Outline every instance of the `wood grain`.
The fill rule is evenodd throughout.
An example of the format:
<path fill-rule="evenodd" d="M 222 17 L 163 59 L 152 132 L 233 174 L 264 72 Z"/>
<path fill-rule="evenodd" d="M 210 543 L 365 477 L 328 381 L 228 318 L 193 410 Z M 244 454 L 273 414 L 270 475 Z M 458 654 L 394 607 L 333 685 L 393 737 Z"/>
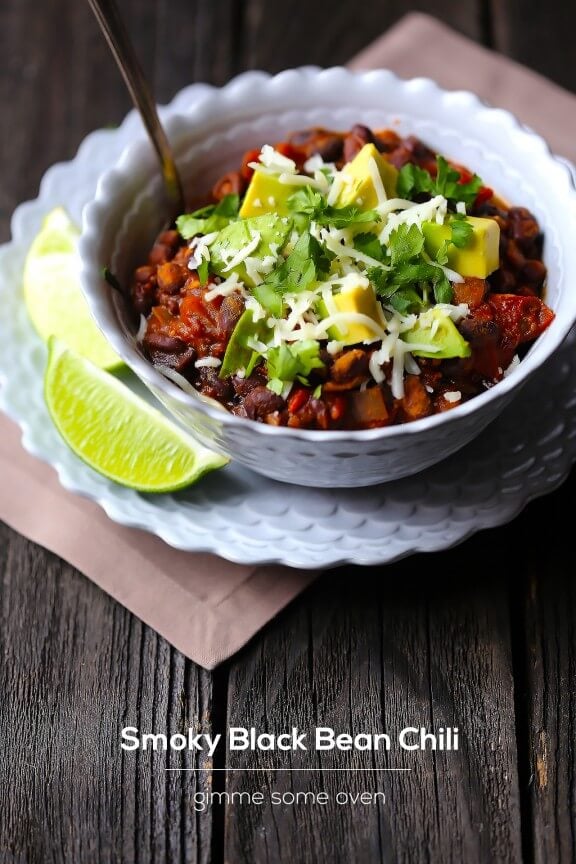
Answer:
<path fill-rule="evenodd" d="M 0 779 L 0 861 L 39 864 L 142 861 L 207 862 L 211 857 L 211 815 L 194 811 L 190 800 L 195 791 L 208 788 L 209 774 L 165 773 L 167 764 L 195 766 L 195 762 L 166 761 L 165 756 L 121 752 L 119 731 L 127 724 L 149 731 L 172 733 L 192 725 L 210 732 L 212 720 L 212 679 L 70 567 L 2 526 L 0 533 L 0 694 Z M 11 0 L 0 7 L 0 49 L 3 59 L 0 86 L 3 126 L 0 195 L 0 239 L 8 238 L 8 217 L 19 201 L 35 195 L 41 175 L 52 162 L 71 157 L 84 136 L 94 127 L 118 123 L 130 106 L 125 90 L 86 4 L 63 0 L 39 6 L 26 0 Z M 209 4 L 147 3 L 123 0 L 123 11 L 134 24 L 134 37 L 145 69 L 165 100 L 191 79 L 191 72 L 168 49 L 172 39 L 171 15 L 203 21 L 195 37 L 205 45 L 216 14 Z M 209 49 L 197 58 L 193 75 L 218 82 L 231 73 L 226 39 L 220 38 L 220 55 Z"/>
<path fill-rule="evenodd" d="M 576 4 L 569 2 L 549 2 L 545 0 L 485 0 L 491 3 L 492 35 L 493 33 L 494 48 L 543 74 L 570 90 L 576 91 L 576 67 L 574 63 L 574 50 L 571 36 L 576 30 Z"/>
<path fill-rule="evenodd" d="M 121 729 L 125 726 L 171 734 L 196 724 L 203 731 L 210 731 L 212 704 L 210 676 L 187 661 L 167 643 L 67 565 L 2 527 L 0 533 L 1 560 L 0 667 L 0 773 L 3 793 L 0 811 L 0 860 L 5 864 L 18 861 L 52 864 L 86 862 L 182 861 L 203 862 L 210 861 L 211 825 L 209 813 L 196 814 L 190 802 L 192 793 L 207 787 L 206 775 L 164 772 L 167 765 L 206 766 L 188 756 L 122 752 Z"/>
<path fill-rule="evenodd" d="M 425 11 L 439 18 L 472 38 L 480 39 L 482 35 L 481 0 L 465 0 L 457 4 L 444 0 L 430 0 L 426 2 L 406 3 L 399 0 L 363 0 L 361 6 L 347 0 L 327 6 L 321 3 L 312 3 L 307 0 L 293 0 L 289 3 L 275 3 L 273 11 L 268 0 L 246 0 L 243 21 L 242 64 L 248 68 L 257 68 L 273 72 L 286 68 L 309 64 L 328 66 L 344 64 L 354 55 L 409 11 Z"/>
<path fill-rule="evenodd" d="M 327 574 L 305 603 L 299 603 L 270 628 L 263 638 L 231 664 L 228 723 L 279 732 L 296 725 L 305 732 L 320 725 L 354 733 L 388 731 L 395 735 L 405 726 L 458 726 L 463 747 L 457 752 L 409 753 L 396 749 L 384 754 L 300 753 L 286 757 L 229 752 L 228 763 L 252 768 L 271 767 L 269 774 L 229 774 L 228 790 L 327 790 L 333 802 L 323 808 L 266 806 L 226 814 L 226 860 L 242 862 L 308 861 L 377 862 L 518 862 L 521 847 L 511 649 L 505 561 L 493 568 L 489 576 L 473 561 L 495 560 L 503 532 L 492 532 L 442 556 L 420 557 L 377 571 L 350 570 Z M 385 806 L 343 807 L 333 803 L 338 790 L 383 790 L 388 798 Z M 371 767 L 372 773 L 274 773 L 273 766 Z M 408 774 L 377 773 L 378 766 L 412 768 Z"/>
<path fill-rule="evenodd" d="M 574 556 L 562 538 L 571 537 L 573 504 L 576 487 L 576 475 L 560 492 L 532 506 L 523 525 L 529 524 L 539 541 L 523 548 L 521 577 L 518 594 L 523 600 L 519 613 L 523 617 L 524 665 L 521 670 L 520 737 L 527 768 L 523 781 L 527 810 L 526 819 L 536 864 L 551 862 L 563 864 L 576 860 L 576 651 L 576 594 Z M 515 524 L 514 533 L 519 540 L 519 526 Z"/>

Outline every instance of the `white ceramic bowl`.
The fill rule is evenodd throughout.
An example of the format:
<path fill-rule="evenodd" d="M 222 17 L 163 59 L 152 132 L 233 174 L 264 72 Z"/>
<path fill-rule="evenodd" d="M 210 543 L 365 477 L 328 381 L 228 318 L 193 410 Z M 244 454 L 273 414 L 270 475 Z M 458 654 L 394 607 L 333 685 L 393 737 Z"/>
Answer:
<path fill-rule="evenodd" d="M 237 417 L 199 395 L 187 394 L 157 372 L 139 351 L 122 301 L 102 280 L 102 267 L 107 266 L 125 283 L 134 267 L 144 259 L 165 218 L 161 183 L 155 158 L 147 142 L 138 142 L 127 149 L 116 166 L 101 177 L 95 198 L 84 210 L 81 246 L 83 287 L 94 316 L 116 351 L 155 395 L 199 441 L 262 474 L 283 481 L 314 487 L 367 486 L 413 474 L 439 461 L 466 444 L 491 422 L 550 354 L 558 347 L 576 320 L 576 192 L 568 168 L 552 155 L 541 137 L 520 125 L 510 113 L 488 107 L 468 92 L 446 92 L 428 79 L 401 80 L 388 70 L 354 74 L 340 68 L 322 70 L 307 68 L 287 71 L 273 77 L 260 73 L 245 73 L 221 89 L 209 88 L 204 99 L 185 115 L 166 116 L 165 122 L 186 186 L 205 192 L 220 174 L 237 166 L 244 150 L 283 138 L 288 132 L 316 125 L 345 130 L 358 122 L 373 128 L 394 127 L 401 135 L 413 133 L 443 154 L 473 169 L 505 199 L 533 210 L 545 233 L 545 260 L 549 273 L 546 299 L 557 315 L 551 327 L 536 342 L 516 370 L 490 390 L 450 411 L 404 425 L 361 431 L 317 431 L 273 427 Z"/>

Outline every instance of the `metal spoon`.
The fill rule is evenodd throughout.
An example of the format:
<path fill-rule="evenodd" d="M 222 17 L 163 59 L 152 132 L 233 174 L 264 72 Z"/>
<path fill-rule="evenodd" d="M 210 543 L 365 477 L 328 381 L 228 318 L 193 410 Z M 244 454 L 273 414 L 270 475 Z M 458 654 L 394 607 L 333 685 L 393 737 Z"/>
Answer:
<path fill-rule="evenodd" d="M 139 111 L 159 160 L 166 192 L 176 211 L 182 213 L 185 209 L 185 201 L 181 179 L 174 158 L 172 150 L 160 120 L 150 88 L 146 80 L 127 31 L 114 0 L 88 0 L 120 70 L 135 106 Z"/>

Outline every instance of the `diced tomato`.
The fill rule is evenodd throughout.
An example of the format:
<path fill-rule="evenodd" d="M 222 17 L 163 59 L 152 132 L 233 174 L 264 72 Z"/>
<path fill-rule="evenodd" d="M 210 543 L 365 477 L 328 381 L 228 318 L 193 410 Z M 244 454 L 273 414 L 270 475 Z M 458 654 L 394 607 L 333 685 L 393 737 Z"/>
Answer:
<path fill-rule="evenodd" d="M 275 149 L 284 156 L 295 161 L 300 167 L 305 160 L 305 154 L 303 154 L 302 150 L 289 142 L 281 142 L 275 145 Z"/>
<path fill-rule="evenodd" d="M 485 203 L 493 197 L 494 193 L 491 188 L 486 186 L 482 186 L 479 191 L 477 195 L 475 200 L 475 204 L 478 205 Z"/>
<path fill-rule="evenodd" d="M 249 167 L 249 162 L 258 162 L 260 151 L 257 149 L 253 149 L 248 151 L 244 154 L 240 171 L 242 177 L 248 182 L 249 182 L 254 172 L 253 168 Z"/>
<path fill-rule="evenodd" d="M 460 172 L 460 177 L 458 181 L 461 184 L 466 184 L 470 182 L 474 176 L 470 170 L 461 166 L 456 166 L 458 171 Z"/>
<path fill-rule="evenodd" d="M 330 399 L 329 404 L 329 410 L 331 419 L 336 422 L 342 419 L 346 411 L 346 399 L 341 396 L 335 396 Z"/>
<path fill-rule="evenodd" d="M 310 395 L 310 391 L 301 387 L 293 393 L 289 399 L 288 404 L 288 409 L 291 414 L 295 414 L 305 405 L 308 400 Z"/>
<path fill-rule="evenodd" d="M 496 322 L 502 330 L 502 338 L 505 343 L 518 345 L 533 340 L 543 333 L 555 318 L 554 313 L 539 297 L 507 294 L 495 294 L 490 297 L 489 304 L 493 311 Z"/>
<path fill-rule="evenodd" d="M 177 330 L 175 334 L 194 347 L 201 357 L 208 352 L 215 355 L 215 346 L 220 343 L 225 343 L 225 335 L 220 331 L 218 311 L 222 301 L 220 296 L 211 301 L 207 301 L 204 296 L 204 288 L 195 288 L 180 301 L 180 316 L 177 320 Z"/>

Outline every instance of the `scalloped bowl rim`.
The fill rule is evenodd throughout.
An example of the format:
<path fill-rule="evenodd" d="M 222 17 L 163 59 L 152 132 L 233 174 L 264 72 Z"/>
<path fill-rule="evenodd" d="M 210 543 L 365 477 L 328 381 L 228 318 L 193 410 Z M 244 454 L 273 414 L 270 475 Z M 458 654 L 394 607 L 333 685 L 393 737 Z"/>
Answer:
<path fill-rule="evenodd" d="M 561 344 L 576 321 L 576 291 L 571 312 L 562 322 L 557 317 L 514 371 L 488 390 L 450 410 L 408 423 L 363 430 L 312 430 L 273 426 L 237 416 L 222 407 L 211 404 L 200 394 L 189 394 L 165 377 L 128 342 L 115 315 L 107 308 L 102 287 L 101 264 L 94 260 L 91 248 L 100 228 L 100 218 L 103 210 L 109 208 L 109 197 L 120 178 L 130 174 L 132 165 L 149 156 L 150 146 L 148 140 L 137 140 L 127 145 L 115 165 L 100 176 L 94 198 L 84 206 L 80 247 L 82 287 L 93 316 L 114 349 L 142 381 L 153 388 L 164 392 L 183 406 L 195 408 L 226 426 L 249 427 L 260 435 L 309 441 L 373 441 L 418 434 L 462 419 L 490 403 L 520 388 L 545 362 Z M 184 113 L 178 110 L 162 119 L 169 137 L 173 128 L 179 125 L 201 122 L 209 107 L 213 110 L 215 101 L 231 103 L 237 91 L 248 85 L 272 86 L 294 76 L 309 78 L 333 78 L 337 75 L 361 81 L 392 81 L 397 87 L 426 88 L 438 97 L 451 97 L 466 101 L 472 109 L 486 111 L 537 147 L 541 156 L 547 159 L 551 167 L 561 171 L 566 180 L 566 195 L 571 201 L 576 219 L 576 184 L 568 165 L 552 152 L 544 138 L 522 123 L 509 111 L 491 106 L 470 91 L 445 89 L 428 77 L 404 79 L 387 69 L 353 72 L 342 67 L 321 68 L 306 66 L 281 72 L 275 75 L 259 71 L 241 73 L 221 88 L 207 84 L 205 93 Z"/>

